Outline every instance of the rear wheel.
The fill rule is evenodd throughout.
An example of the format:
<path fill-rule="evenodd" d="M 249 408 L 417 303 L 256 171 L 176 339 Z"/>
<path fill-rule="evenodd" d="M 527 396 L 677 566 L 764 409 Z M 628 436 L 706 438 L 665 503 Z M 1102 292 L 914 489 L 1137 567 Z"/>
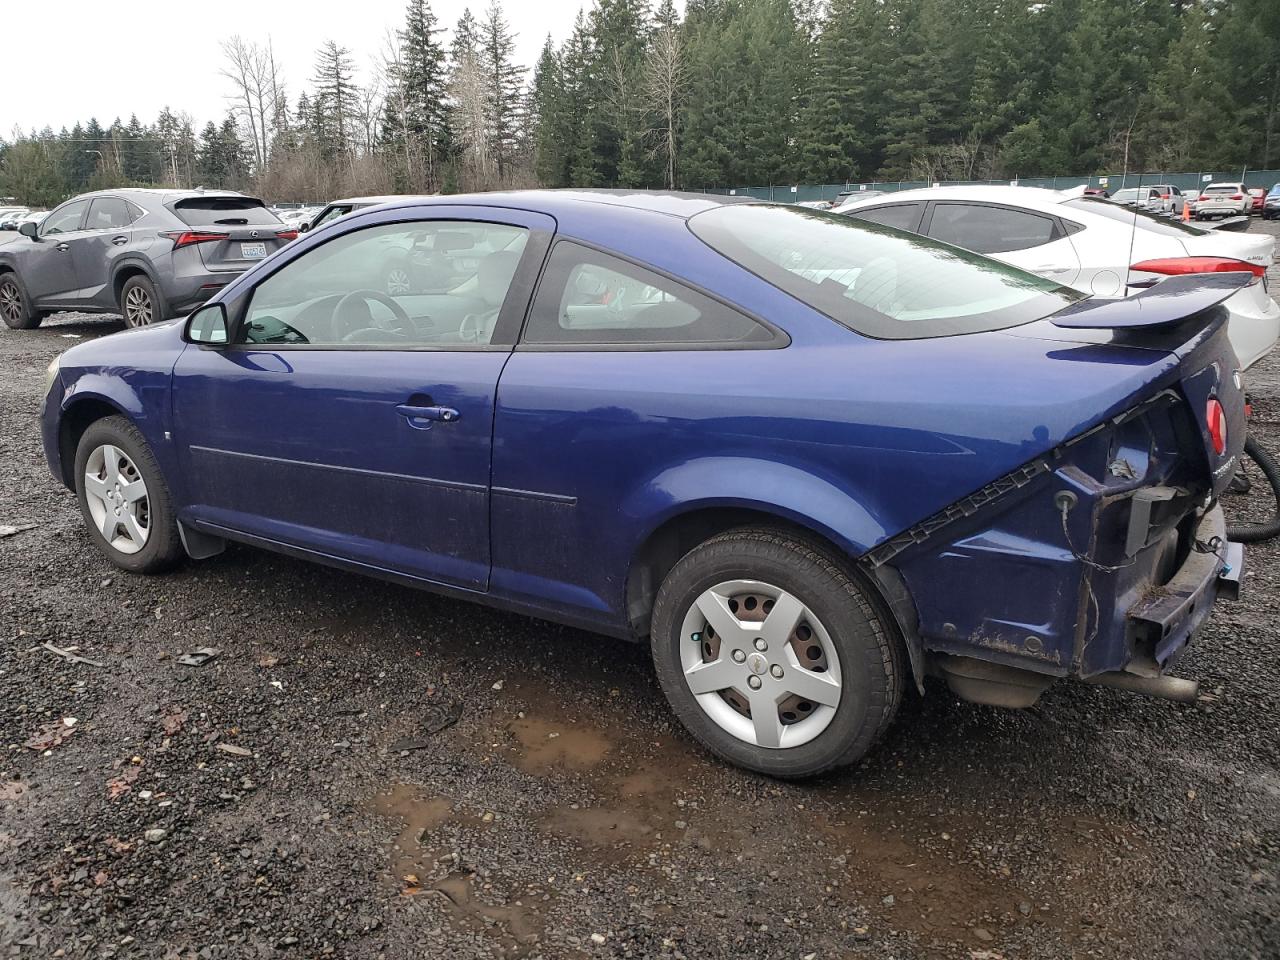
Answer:
<path fill-rule="evenodd" d="M 0 273 L 0 317 L 10 329 L 30 330 L 38 327 L 44 316 L 34 309 L 24 285 L 15 272 Z"/>
<path fill-rule="evenodd" d="M 127 280 L 121 290 L 120 301 L 121 311 L 127 327 L 139 327 L 169 319 L 168 307 L 149 278 L 144 275 L 135 275 Z"/>
<path fill-rule="evenodd" d="M 898 643 L 868 592 L 837 561 L 813 545 L 791 535 L 762 528 L 747 528 L 718 536 L 697 547 L 676 564 L 661 586 L 654 608 L 651 643 L 657 677 L 676 714 L 693 735 L 715 754 L 754 771 L 785 778 L 810 776 L 858 761 L 889 725 L 900 703 L 903 679 Z"/>

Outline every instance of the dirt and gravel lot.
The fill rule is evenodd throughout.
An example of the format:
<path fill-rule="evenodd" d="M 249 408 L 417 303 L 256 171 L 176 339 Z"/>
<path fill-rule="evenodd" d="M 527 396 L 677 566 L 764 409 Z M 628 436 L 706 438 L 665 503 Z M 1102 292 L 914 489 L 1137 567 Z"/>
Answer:
<path fill-rule="evenodd" d="M 1036 709 L 1014 714 L 957 702 L 942 686 L 909 701 L 886 741 L 854 771 L 811 784 L 780 784 L 727 767 L 702 754 L 672 723 L 641 648 L 240 548 L 158 579 L 131 577 L 112 568 L 82 534 L 74 499 L 47 475 L 35 425 L 45 364 L 69 344 L 119 330 L 118 321 L 62 315 L 31 334 L 0 329 L 0 524 L 35 526 L 0 541 L 0 955 L 26 957 L 427 957 L 1112 958 L 1268 958 L 1280 956 L 1280 624 L 1280 547 L 1251 548 L 1244 599 L 1220 606 L 1179 672 L 1202 682 L 1204 697 L 1191 708 L 1081 685 L 1053 688 Z M 1280 356 L 1252 372 L 1256 431 L 1280 450 Z M 206 645 L 222 652 L 202 667 L 182 666 L 177 657 Z M 70 662 L 41 646 L 72 647 L 98 665 Z"/>

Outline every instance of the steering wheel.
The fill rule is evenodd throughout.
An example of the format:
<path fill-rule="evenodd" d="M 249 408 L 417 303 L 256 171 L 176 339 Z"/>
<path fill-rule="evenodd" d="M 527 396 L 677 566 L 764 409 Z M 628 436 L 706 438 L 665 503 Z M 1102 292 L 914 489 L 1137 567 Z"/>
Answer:
<path fill-rule="evenodd" d="M 354 290 L 341 298 L 334 308 L 331 321 L 334 329 L 335 336 L 345 342 L 357 341 L 362 335 L 372 334 L 383 336 L 389 331 L 407 337 L 415 337 L 416 331 L 412 321 L 401 305 L 387 294 L 371 289 Z M 347 307 L 357 300 L 381 303 L 393 313 L 393 319 L 389 327 L 374 326 L 368 327 L 344 327 L 343 314 Z"/>
<path fill-rule="evenodd" d="M 491 310 L 478 313 L 465 315 L 459 327 L 458 335 L 460 340 L 465 343 L 489 343 L 500 312 L 500 307 Z"/>

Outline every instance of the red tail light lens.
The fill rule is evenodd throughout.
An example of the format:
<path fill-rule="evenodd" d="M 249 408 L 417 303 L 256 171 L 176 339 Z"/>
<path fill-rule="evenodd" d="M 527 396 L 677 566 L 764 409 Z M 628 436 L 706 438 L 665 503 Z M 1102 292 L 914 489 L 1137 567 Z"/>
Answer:
<path fill-rule="evenodd" d="M 1212 398 L 1207 401 L 1206 412 L 1206 425 L 1215 453 L 1220 456 L 1225 452 L 1227 444 L 1227 425 L 1225 413 L 1221 404 L 1216 398 Z"/>
<path fill-rule="evenodd" d="M 1239 200 L 1243 199 L 1243 195 L 1241 194 L 1235 194 L 1231 196 L 1231 199 L 1235 200 Z"/>
<path fill-rule="evenodd" d="M 1171 194 L 1167 193 L 1164 193 L 1166 194 L 1162 194 L 1160 198 L 1165 200 L 1170 199 Z"/>
<path fill-rule="evenodd" d="M 276 232 L 276 237 L 280 240 L 288 242 L 297 239 L 298 235 L 298 230 L 285 230 Z"/>
<path fill-rule="evenodd" d="M 1201 195 L 1198 199 L 1200 201 L 1205 201 L 1209 200 L 1209 196 L 1205 195 Z"/>
<path fill-rule="evenodd" d="M 1248 272 L 1259 278 L 1265 275 L 1265 267 L 1232 258 L 1214 257 L 1174 257 L 1148 260 L 1136 263 L 1131 266 L 1131 270 L 1168 275 L 1177 275 L 1226 272 Z"/>
<path fill-rule="evenodd" d="M 175 250 L 187 246 L 200 243 L 221 241 L 228 239 L 229 235 L 225 233 L 196 231 L 165 231 L 160 234 L 173 240 Z"/>

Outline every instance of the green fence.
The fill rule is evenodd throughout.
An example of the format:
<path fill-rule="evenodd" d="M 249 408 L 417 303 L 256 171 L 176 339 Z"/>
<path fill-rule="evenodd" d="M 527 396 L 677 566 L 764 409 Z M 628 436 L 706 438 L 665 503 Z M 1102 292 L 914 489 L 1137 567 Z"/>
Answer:
<path fill-rule="evenodd" d="M 945 185 L 1015 185 L 1063 190 L 1086 184 L 1092 187 L 1102 187 L 1110 191 L 1147 184 L 1171 184 L 1186 192 L 1197 190 L 1205 183 L 1221 181 L 1238 182 L 1243 180 L 1246 186 L 1268 188 L 1280 182 L 1280 170 L 1237 170 L 1230 171 L 1170 172 L 1149 172 L 1105 175 L 1088 177 L 1038 177 L 1007 180 L 945 181 Z M 933 185 L 930 181 L 904 181 L 882 182 L 869 181 L 825 184 L 751 186 L 732 188 L 706 188 L 700 192 L 716 194 L 750 196 L 760 199 L 787 202 L 833 200 L 843 192 L 860 192 L 866 190 L 894 191 L 929 187 Z"/>

